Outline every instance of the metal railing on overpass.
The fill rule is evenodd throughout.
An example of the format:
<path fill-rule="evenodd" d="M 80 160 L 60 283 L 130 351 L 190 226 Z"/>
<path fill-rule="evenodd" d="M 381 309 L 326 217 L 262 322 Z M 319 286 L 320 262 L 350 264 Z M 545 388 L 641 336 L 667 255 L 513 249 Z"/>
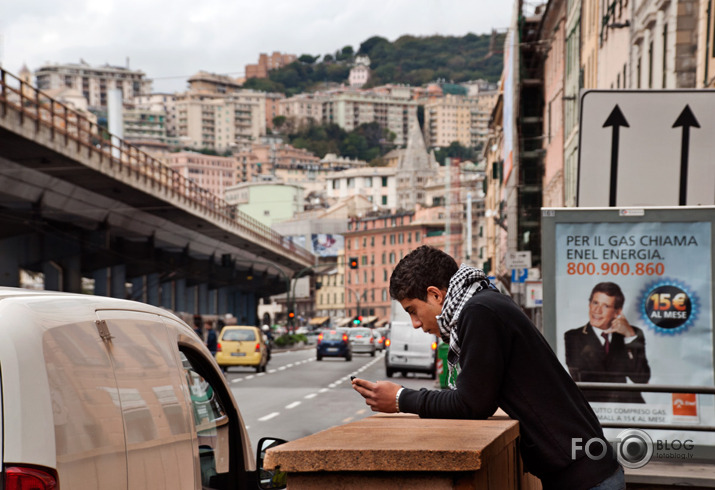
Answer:
<path fill-rule="evenodd" d="M 107 161 L 111 167 L 116 166 L 120 172 L 142 178 L 152 186 L 158 186 L 162 189 L 189 201 L 205 215 L 228 221 L 260 245 L 282 249 L 302 262 L 314 263 L 314 257 L 312 253 L 296 245 L 290 240 L 229 204 L 224 200 L 169 167 L 162 162 L 123 140 L 109 133 L 107 129 L 90 120 L 75 110 L 56 100 L 0 67 L 0 117 L 7 118 L 10 109 L 17 113 L 22 125 L 26 119 L 33 121 L 38 132 L 43 127 L 49 128 L 52 139 L 63 138 L 65 146 L 75 144 L 77 152 L 84 151 L 87 157 L 98 157 L 100 162 Z"/>

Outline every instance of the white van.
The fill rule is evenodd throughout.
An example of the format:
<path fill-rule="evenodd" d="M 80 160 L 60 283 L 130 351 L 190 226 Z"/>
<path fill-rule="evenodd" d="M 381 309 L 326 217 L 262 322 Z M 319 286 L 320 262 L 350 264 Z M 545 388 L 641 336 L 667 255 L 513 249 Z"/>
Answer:
<path fill-rule="evenodd" d="M 429 374 L 432 379 L 436 379 L 436 365 L 438 340 L 436 336 L 425 332 L 420 328 L 414 329 L 409 315 L 398 301 L 392 300 L 391 309 L 391 323 L 385 361 L 386 377 L 392 377 L 394 373 L 400 372 L 405 378 L 408 372 L 417 372 Z"/>
<path fill-rule="evenodd" d="M 229 489 L 271 488 L 271 474 L 256 471 L 256 462 L 240 412 L 215 360 L 190 327 L 168 311 L 136 302 L 96 296 L 0 287 L 0 403 L 1 411 L 0 438 L 1 488 L 8 490 L 27 488 L 42 490 L 57 489 Z M 259 442 L 259 450 L 276 443 L 275 438 Z"/>

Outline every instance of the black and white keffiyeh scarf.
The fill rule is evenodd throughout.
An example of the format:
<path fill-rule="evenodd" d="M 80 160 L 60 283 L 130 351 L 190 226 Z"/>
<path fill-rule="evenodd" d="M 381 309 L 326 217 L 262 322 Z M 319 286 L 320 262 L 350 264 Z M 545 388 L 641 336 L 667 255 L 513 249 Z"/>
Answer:
<path fill-rule="evenodd" d="M 462 264 L 458 270 L 450 280 L 442 309 L 441 315 L 437 316 L 437 320 L 443 342 L 449 343 L 448 364 L 448 382 L 450 389 L 456 389 L 456 379 L 459 372 L 459 359 L 461 343 L 456 330 L 457 321 L 464 306 L 471 297 L 479 291 L 490 288 L 496 289 L 486 276 L 483 270 Z"/>

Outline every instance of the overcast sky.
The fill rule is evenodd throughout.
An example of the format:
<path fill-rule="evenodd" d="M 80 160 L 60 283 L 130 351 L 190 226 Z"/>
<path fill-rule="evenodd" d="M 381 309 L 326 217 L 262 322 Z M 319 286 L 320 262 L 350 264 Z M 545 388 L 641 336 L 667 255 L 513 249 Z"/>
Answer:
<path fill-rule="evenodd" d="M 509 26 L 514 2 L 509 0 L 365 0 L 351 1 L 325 0 L 185 0 L 5 0 L 0 11 L 0 65 L 16 75 L 24 63 L 33 71 L 46 63 L 77 63 L 82 59 L 94 66 L 107 64 L 125 66 L 128 58 L 130 68 L 141 70 L 154 81 L 154 91 L 180 91 L 186 87 L 186 78 L 200 70 L 242 77 L 245 64 L 256 63 L 260 53 L 282 52 L 296 54 L 324 55 L 348 45 L 357 50 L 361 42 L 376 34 L 393 41 L 403 34 L 422 36 L 436 34 L 461 36 L 469 33 L 488 34 L 493 28 L 503 32 Z"/>

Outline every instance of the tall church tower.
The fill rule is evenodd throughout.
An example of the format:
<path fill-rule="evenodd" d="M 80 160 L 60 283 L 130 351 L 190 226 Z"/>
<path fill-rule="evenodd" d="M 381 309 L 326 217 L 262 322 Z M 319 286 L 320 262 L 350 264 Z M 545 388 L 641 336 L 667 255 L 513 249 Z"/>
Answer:
<path fill-rule="evenodd" d="M 414 210 L 417 203 L 426 206 L 432 204 L 426 202 L 425 186 L 439 174 L 439 166 L 433 153 L 428 153 L 416 114 L 411 117 L 407 146 L 400 157 L 397 166 L 396 178 L 397 182 L 397 208 L 404 210 Z"/>

